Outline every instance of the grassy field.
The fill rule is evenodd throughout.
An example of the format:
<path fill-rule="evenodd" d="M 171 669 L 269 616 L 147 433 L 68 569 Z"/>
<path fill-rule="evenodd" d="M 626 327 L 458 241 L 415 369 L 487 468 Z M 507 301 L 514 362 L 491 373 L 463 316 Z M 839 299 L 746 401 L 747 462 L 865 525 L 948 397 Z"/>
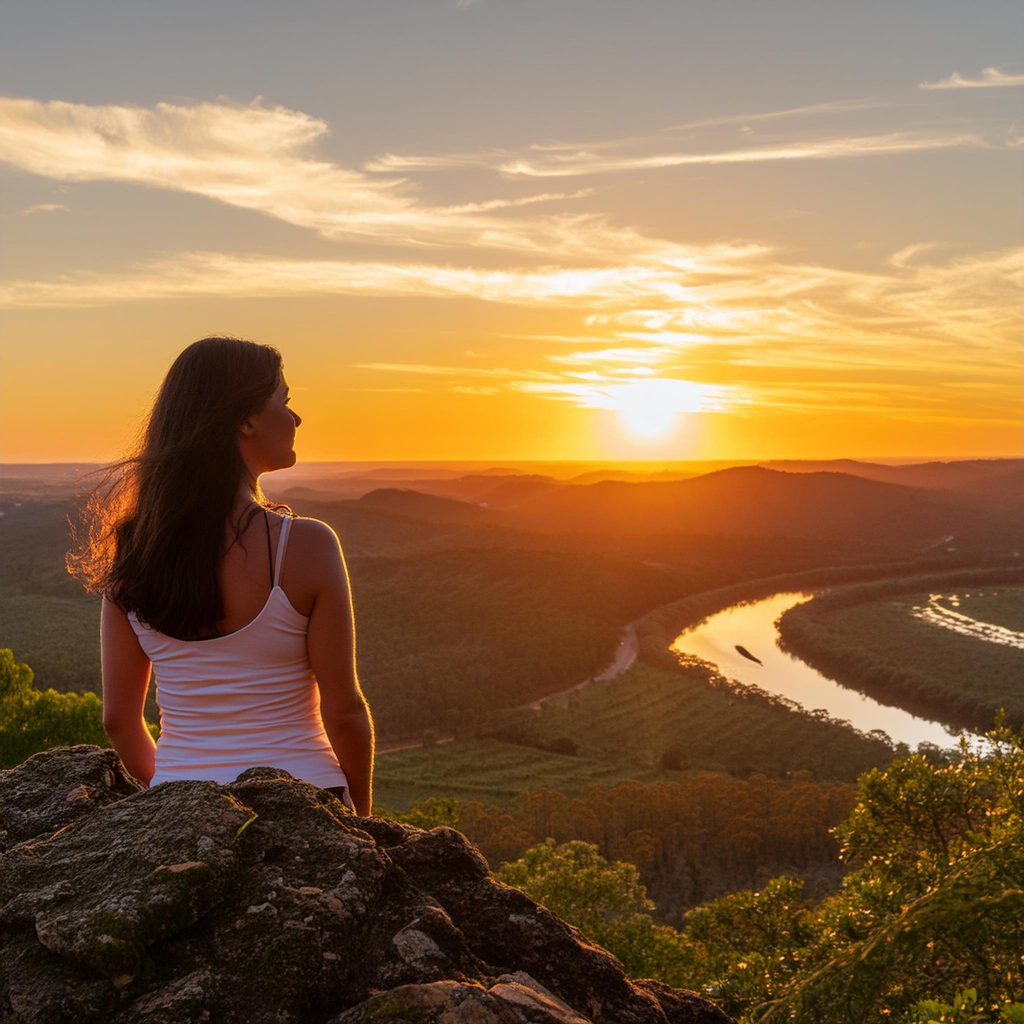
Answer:
<path fill-rule="evenodd" d="M 449 796 L 462 800 L 478 800 L 507 805 L 519 792 L 549 787 L 570 795 L 578 795 L 591 785 L 612 785 L 628 780 L 651 782 L 681 779 L 681 774 L 600 759 L 562 755 L 531 747 L 489 739 L 468 739 L 382 755 L 376 761 L 374 782 L 375 804 L 398 813 L 429 797 Z"/>

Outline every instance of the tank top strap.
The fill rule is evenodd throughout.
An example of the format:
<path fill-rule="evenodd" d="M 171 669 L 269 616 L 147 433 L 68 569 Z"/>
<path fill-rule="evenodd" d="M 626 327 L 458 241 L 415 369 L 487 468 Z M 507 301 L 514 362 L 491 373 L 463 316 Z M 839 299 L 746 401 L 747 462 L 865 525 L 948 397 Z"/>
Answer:
<path fill-rule="evenodd" d="M 273 584 L 275 587 L 279 585 L 281 572 L 290 531 L 292 520 L 291 516 L 287 516 L 283 519 L 279 541 L 276 562 L 274 569 Z"/>
<path fill-rule="evenodd" d="M 273 588 L 274 582 L 274 569 L 273 552 L 270 527 L 269 522 L 269 516 L 266 509 L 264 509 L 264 518 L 267 540 L 268 565 L 271 577 Z"/>

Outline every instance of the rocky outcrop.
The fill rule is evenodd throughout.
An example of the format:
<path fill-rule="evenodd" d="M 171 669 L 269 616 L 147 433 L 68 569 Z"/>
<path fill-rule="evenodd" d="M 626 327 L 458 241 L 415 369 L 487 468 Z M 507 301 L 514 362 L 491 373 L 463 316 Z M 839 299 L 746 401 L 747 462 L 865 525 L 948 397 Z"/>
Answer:
<path fill-rule="evenodd" d="M 731 1019 L 695 993 L 626 977 L 618 960 L 519 891 L 494 881 L 482 854 L 459 832 L 442 826 L 425 832 L 384 818 L 358 818 L 330 794 L 274 768 L 253 768 L 228 785 L 197 781 L 171 782 L 147 789 L 127 775 L 115 753 L 91 745 L 48 750 L 0 774 L 0 1022 L 23 1024 L 183 1024 L 189 1022 L 264 1024 L 360 1024 L 416 1021 L 449 1024 L 725 1024 Z"/>

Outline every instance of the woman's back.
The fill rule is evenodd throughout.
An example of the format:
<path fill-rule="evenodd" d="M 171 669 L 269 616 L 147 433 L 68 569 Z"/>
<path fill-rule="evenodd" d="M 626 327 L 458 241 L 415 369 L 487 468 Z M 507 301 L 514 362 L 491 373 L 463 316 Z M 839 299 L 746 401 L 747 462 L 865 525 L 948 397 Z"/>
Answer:
<path fill-rule="evenodd" d="M 300 524 L 309 525 L 311 521 L 264 510 L 245 525 L 234 544 L 235 532 L 230 524 L 225 527 L 226 552 L 220 559 L 216 571 L 218 590 L 223 602 L 224 614 L 216 625 L 216 635 L 220 636 L 236 632 L 257 617 L 267 600 L 274 585 L 274 570 L 279 558 L 282 564 L 276 582 L 284 590 L 289 601 L 300 614 L 309 617 L 315 596 L 315 589 L 302 548 L 302 532 Z M 287 560 L 281 554 L 282 536 L 287 547 Z M 289 532 L 285 538 L 286 523 Z"/>
<path fill-rule="evenodd" d="M 303 419 L 294 408 L 281 354 L 274 346 L 231 337 L 206 337 L 192 343 L 176 356 L 126 457 L 105 468 L 103 480 L 84 501 L 67 568 L 91 592 L 99 594 L 104 727 L 129 773 L 150 784 L 176 778 L 229 780 L 247 766 L 276 765 L 328 788 L 347 783 L 352 805 L 365 815 L 372 811 L 373 721 L 357 677 L 352 592 L 339 537 L 328 524 L 315 519 L 286 519 L 266 513 L 260 477 L 296 465 L 296 432 Z M 156 745 L 142 716 L 154 671 L 164 734 Z"/>
<path fill-rule="evenodd" d="M 218 582 L 225 610 L 215 637 L 188 640 L 169 636 L 144 625 L 133 612 L 128 616 L 141 646 L 153 664 L 162 724 L 152 785 L 175 779 L 210 779 L 221 783 L 233 781 L 246 767 L 273 765 L 322 787 L 344 786 L 348 782 L 323 727 L 317 684 L 307 651 L 307 631 L 315 596 L 313 584 L 299 557 L 287 579 L 284 570 L 294 518 L 263 515 L 255 517 L 237 545 L 230 548 L 217 567 Z M 260 544 L 254 525 L 266 533 Z"/>

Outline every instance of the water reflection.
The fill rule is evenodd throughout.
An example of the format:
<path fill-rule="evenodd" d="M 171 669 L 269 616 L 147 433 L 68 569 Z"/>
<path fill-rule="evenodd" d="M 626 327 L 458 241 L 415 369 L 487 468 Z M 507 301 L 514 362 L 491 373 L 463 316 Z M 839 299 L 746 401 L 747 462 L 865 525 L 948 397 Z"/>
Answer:
<path fill-rule="evenodd" d="M 786 610 L 813 597 L 817 592 L 790 592 L 726 609 L 681 634 L 672 645 L 673 649 L 715 664 L 724 676 L 782 695 L 810 710 L 823 709 L 832 717 L 845 720 L 861 731 L 883 730 L 893 741 L 906 743 L 912 750 L 922 741 L 946 748 L 958 746 L 960 733 L 949 730 L 940 723 L 921 718 L 844 687 L 779 648 L 775 622 Z M 988 743 L 968 732 L 973 747 L 986 747 Z"/>
<path fill-rule="evenodd" d="M 1024 650 L 1024 633 L 970 617 L 955 610 L 959 605 L 958 595 L 947 595 L 932 593 L 926 606 L 915 607 L 911 614 L 927 622 L 976 639 Z"/>

